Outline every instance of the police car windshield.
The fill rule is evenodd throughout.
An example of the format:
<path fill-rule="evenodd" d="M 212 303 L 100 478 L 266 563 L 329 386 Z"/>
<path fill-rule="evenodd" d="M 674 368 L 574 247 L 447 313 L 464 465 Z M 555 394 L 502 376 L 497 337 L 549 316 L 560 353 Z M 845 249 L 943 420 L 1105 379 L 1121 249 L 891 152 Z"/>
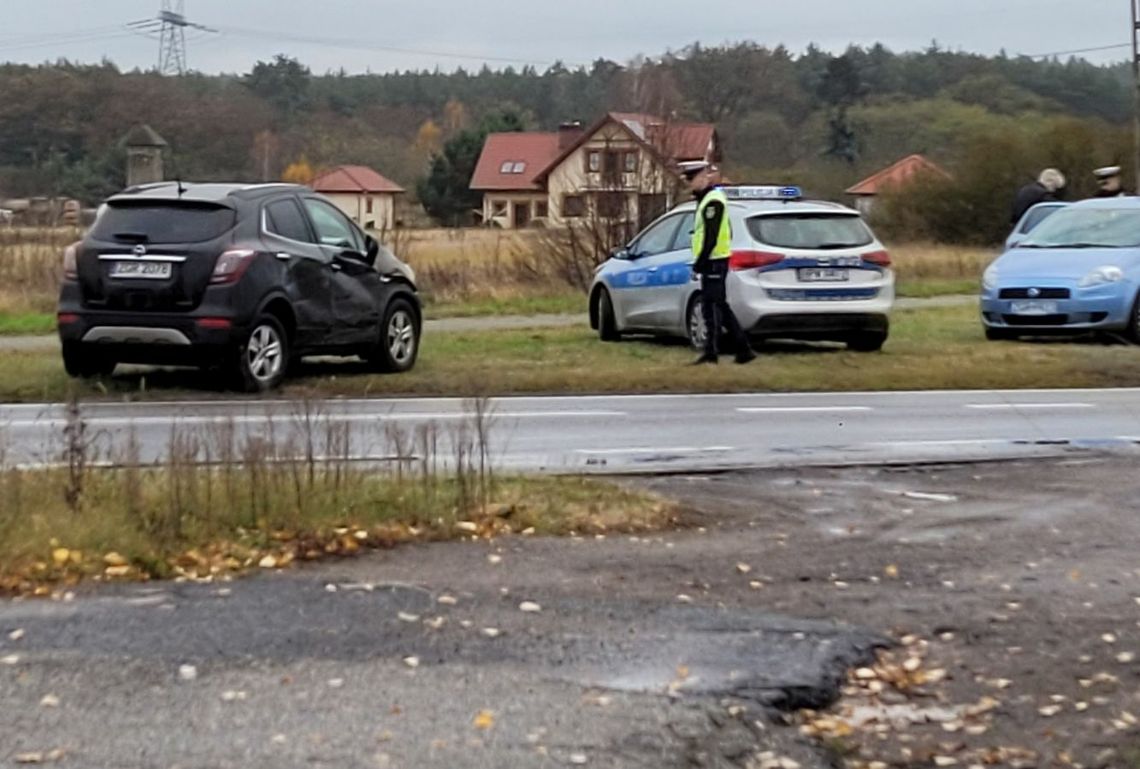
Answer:
<path fill-rule="evenodd" d="M 869 229 L 858 216 L 852 215 L 821 213 L 791 213 L 785 214 L 756 216 L 748 219 L 748 228 L 754 239 L 763 244 L 779 248 L 810 250 L 830 250 L 862 247 L 872 243 L 873 237 Z"/>
<path fill-rule="evenodd" d="M 1040 224 L 1020 246 L 1029 248 L 1125 248 L 1140 247 L 1140 209 L 1068 208 L 1057 212 Z"/>

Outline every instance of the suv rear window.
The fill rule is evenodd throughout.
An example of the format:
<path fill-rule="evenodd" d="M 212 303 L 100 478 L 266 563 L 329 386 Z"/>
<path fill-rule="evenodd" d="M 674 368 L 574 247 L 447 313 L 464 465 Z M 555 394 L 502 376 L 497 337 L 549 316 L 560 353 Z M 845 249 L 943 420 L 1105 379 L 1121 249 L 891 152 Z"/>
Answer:
<path fill-rule="evenodd" d="M 234 226 L 237 212 L 229 208 L 197 203 L 132 203 L 109 204 L 100 213 L 91 231 L 91 237 L 106 241 L 139 242 L 157 244 L 204 242 L 218 238 Z"/>
<path fill-rule="evenodd" d="M 759 216 L 748 219 L 747 224 L 752 237 L 763 244 L 780 248 L 814 250 L 840 249 L 866 246 L 873 242 L 873 234 L 858 216 L 850 215 L 800 213 Z"/>

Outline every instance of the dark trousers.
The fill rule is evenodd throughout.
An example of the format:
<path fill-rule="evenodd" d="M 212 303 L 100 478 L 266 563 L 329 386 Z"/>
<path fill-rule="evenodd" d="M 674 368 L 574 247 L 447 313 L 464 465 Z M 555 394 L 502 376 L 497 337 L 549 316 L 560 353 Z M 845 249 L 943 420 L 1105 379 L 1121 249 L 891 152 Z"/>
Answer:
<path fill-rule="evenodd" d="M 735 340 L 737 354 L 743 353 L 749 349 L 749 340 L 728 303 L 726 289 L 728 266 L 727 259 L 709 262 L 701 276 L 701 290 L 702 312 L 706 328 L 705 355 L 717 357 L 720 329 L 724 327 Z"/>

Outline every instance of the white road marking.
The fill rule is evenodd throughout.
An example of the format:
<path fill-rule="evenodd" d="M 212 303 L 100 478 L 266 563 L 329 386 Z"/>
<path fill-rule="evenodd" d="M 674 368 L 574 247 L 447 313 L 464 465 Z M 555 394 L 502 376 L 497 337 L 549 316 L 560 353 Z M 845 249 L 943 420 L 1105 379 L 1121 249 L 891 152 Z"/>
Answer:
<path fill-rule="evenodd" d="M 806 406 L 802 407 L 741 407 L 736 409 L 736 412 L 752 414 L 775 413 L 849 413 L 874 411 L 873 407 L 859 406 L 823 406 L 813 407 Z"/>
<path fill-rule="evenodd" d="M 635 447 L 630 448 L 590 449 L 579 449 L 575 451 L 576 454 L 593 455 L 615 455 L 649 453 L 682 453 L 686 454 L 705 453 L 721 453 L 733 451 L 734 447 L 705 447 L 701 448 L 693 447 Z"/>
<path fill-rule="evenodd" d="M 966 404 L 964 408 L 976 410 L 1021 410 L 1025 409 L 1054 410 L 1077 409 L 1096 409 L 1097 405 L 1085 403 L 999 403 L 997 404 Z"/>
<path fill-rule="evenodd" d="M 269 423 L 304 424 L 304 416 L 293 414 L 242 414 L 201 416 L 176 415 L 143 417 L 89 417 L 84 420 L 89 427 L 172 426 L 215 425 L 235 424 L 240 425 Z M 331 422 L 451 421 L 476 419 L 477 415 L 470 413 L 367 413 L 363 414 L 319 413 L 312 415 L 311 422 L 316 425 Z M 497 412 L 490 410 L 484 416 L 489 422 L 505 419 L 551 419 L 612 418 L 629 416 L 625 411 Z M 66 426 L 67 420 L 57 417 L 41 419 L 23 419 L 0 423 L 7 428 L 58 428 Z"/>

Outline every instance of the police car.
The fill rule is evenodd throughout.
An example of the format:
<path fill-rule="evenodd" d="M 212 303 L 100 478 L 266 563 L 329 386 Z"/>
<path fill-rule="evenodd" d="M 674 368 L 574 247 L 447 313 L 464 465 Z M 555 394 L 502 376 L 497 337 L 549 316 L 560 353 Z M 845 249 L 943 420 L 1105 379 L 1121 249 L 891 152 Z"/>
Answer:
<path fill-rule="evenodd" d="M 772 186 L 726 186 L 732 235 L 732 250 L 727 288 L 729 302 L 744 329 L 754 338 L 839 341 L 858 351 L 879 351 L 889 335 L 889 314 L 895 297 L 895 280 L 888 253 L 856 211 L 836 203 L 804 200 L 800 188 Z M 590 293 L 589 310 L 591 325 L 604 341 L 618 341 L 624 333 L 687 337 L 695 349 L 702 349 L 706 332 L 700 307 L 700 285 L 690 269 L 694 260 L 690 245 L 696 202 L 679 206 L 658 219 L 598 268 Z"/>

